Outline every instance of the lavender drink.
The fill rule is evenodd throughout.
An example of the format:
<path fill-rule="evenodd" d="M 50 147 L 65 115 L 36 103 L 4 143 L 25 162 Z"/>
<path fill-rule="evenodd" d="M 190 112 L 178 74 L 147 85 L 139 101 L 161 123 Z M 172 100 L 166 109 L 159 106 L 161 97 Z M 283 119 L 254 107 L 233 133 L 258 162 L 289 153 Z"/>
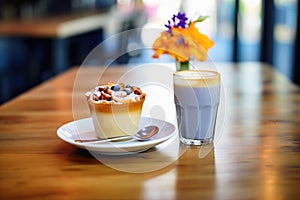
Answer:
<path fill-rule="evenodd" d="M 173 79 L 174 81 L 174 96 L 176 107 L 177 117 L 180 139 L 182 143 L 189 145 L 198 145 L 207 144 L 213 142 L 218 108 L 220 97 L 220 74 L 214 71 L 194 70 L 189 70 L 187 71 L 181 71 L 174 73 Z"/>

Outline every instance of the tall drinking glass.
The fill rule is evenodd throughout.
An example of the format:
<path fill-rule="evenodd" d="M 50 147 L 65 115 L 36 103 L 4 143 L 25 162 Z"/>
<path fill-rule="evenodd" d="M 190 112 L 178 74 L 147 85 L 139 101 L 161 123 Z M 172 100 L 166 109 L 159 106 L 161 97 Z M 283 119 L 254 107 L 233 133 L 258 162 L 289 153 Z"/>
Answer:
<path fill-rule="evenodd" d="M 176 108 L 180 141 L 187 145 L 200 145 L 212 143 L 214 140 L 214 135 L 216 123 L 218 109 L 220 98 L 220 74 L 214 71 L 200 70 L 188 70 L 186 71 L 181 71 L 175 72 L 173 76 L 174 86 L 174 97 Z"/>

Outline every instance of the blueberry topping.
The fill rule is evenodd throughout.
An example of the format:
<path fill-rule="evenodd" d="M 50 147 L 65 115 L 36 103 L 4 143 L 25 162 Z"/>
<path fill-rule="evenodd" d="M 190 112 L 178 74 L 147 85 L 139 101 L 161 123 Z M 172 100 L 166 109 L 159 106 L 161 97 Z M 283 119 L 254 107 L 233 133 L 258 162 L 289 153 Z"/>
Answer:
<path fill-rule="evenodd" d="M 120 90 L 120 86 L 117 84 L 112 86 L 111 85 L 111 90 L 115 91 L 119 91 Z"/>
<path fill-rule="evenodd" d="M 131 88 L 131 85 L 128 84 L 124 87 L 127 88 Z"/>
<path fill-rule="evenodd" d="M 124 90 L 127 94 L 128 95 L 132 92 L 130 88 L 124 88 L 123 92 Z"/>

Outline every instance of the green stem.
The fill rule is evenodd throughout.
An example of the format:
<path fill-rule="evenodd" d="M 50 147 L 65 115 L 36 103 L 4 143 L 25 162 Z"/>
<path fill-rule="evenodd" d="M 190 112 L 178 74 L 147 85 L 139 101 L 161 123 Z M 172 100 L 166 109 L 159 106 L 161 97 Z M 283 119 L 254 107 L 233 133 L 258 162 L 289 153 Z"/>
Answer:
<path fill-rule="evenodd" d="M 189 70 L 189 61 L 185 61 L 187 62 L 179 62 L 179 69 L 177 70 L 181 71 L 185 70 Z"/>

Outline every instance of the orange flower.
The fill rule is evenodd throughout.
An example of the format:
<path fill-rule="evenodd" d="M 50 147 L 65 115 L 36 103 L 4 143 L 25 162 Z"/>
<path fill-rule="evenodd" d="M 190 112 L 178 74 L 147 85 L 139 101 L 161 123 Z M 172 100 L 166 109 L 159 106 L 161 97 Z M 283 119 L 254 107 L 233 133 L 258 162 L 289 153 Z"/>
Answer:
<path fill-rule="evenodd" d="M 192 22 L 187 28 L 176 28 L 172 27 L 171 32 L 165 31 L 161 33 L 154 43 L 152 48 L 155 52 L 154 53 L 153 58 L 158 58 L 162 54 L 169 54 L 173 58 L 180 62 L 188 61 L 192 57 L 193 57 L 200 61 L 204 61 L 206 58 L 208 49 L 214 45 L 214 42 L 205 35 L 199 32 L 195 25 L 196 22 Z"/>

